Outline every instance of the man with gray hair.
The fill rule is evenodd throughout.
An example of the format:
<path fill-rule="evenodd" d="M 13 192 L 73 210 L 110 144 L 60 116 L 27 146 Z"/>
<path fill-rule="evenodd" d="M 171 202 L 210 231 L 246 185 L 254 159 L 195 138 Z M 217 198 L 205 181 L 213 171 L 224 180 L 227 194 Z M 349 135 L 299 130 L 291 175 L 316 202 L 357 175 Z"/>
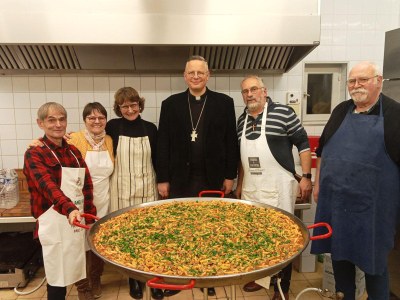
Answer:
<path fill-rule="evenodd" d="M 244 112 L 238 119 L 237 132 L 240 148 L 241 161 L 236 192 L 238 198 L 260 202 L 279 208 L 293 214 L 299 186 L 302 200 L 305 200 L 311 195 L 311 154 L 307 134 L 292 108 L 272 101 L 267 95 L 267 90 L 261 78 L 254 75 L 249 75 L 241 82 L 241 92 L 246 108 Z M 282 290 L 286 300 L 290 299 L 288 295 L 291 277 L 292 264 L 290 264 L 281 271 L 282 283 Z M 299 154 L 303 176 L 296 175 L 292 148 L 297 147 Z M 263 288 L 254 282 L 250 282 L 243 287 L 246 292 L 252 292 Z M 272 300 L 282 299 L 275 283 L 275 293 Z"/>
<path fill-rule="evenodd" d="M 395 230 L 399 215 L 400 201 L 400 104 L 381 93 L 383 78 L 377 66 L 370 62 L 360 62 L 351 69 L 347 82 L 348 89 L 351 99 L 340 103 L 333 111 L 322 133 L 317 151 L 317 168 L 314 191 L 314 198 L 317 203 L 315 222 L 326 222 L 331 225 L 333 233 L 331 238 L 325 240 L 313 241 L 311 249 L 313 254 L 331 253 L 337 294 L 343 295 L 345 300 L 355 300 L 355 265 L 364 271 L 368 298 L 372 300 L 389 300 L 389 286 L 387 262 L 389 251 L 393 248 Z M 315 229 L 314 234 L 322 233 L 319 229 Z"/>
<path fill-rule="evenodd" d="M 83 212 L 96 215 L 96 209 L 93 203 L 93 187 L 91 178 L 85 162 L 77 148 L 66 143 L 63 138 L 66 132 L 67 122 L 67 113 L 63 106 L 54 102 L 49 102 L 39 107 L 37 123 L 44 132 L 44 136 L 39 140 L 45 146 L 29 148 L 25 154 L 23 171 L 26 177 L 29 188 L 32 214 L 38 221 L 34 234 L 34 238 L 39 238 L 42 247 L 44 264 L 47 282 L 47 297 L 51 300 L 65 299 L 66 293 L 66 286 L 86 278 L 85 244 L 85 231 L 81 228 L 71 226 L 75 220 L 79 222 L 84 218 L 80 217 Z M 78 296 L 80 300 L 94 300 L 90 290 L 82 290 L 78 289 Z M 87 224 L 94 221 L 87 219 Z"/>

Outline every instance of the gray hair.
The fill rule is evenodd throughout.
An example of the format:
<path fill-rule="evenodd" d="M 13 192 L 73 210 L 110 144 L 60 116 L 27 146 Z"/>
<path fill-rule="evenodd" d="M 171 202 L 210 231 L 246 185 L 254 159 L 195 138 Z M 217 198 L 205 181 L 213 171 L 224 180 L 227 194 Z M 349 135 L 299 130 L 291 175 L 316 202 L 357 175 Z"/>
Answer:
<path fill-rule="evenodd" d="M 190 61 L 196 60 L 204 62 L 206 66 L 207 70 L 209 69 L 207 60 L 203 57 L 199 55 L 193 55 L 189 57 L 186 62 L 186 66 Z M 186 67 L 185 68 L 186 70 Z"/>
<path fill-rule="evenodd" d="M 265 87 L 263 80 L 259 76 L 255 75 L 251 74 L 253 75 L 249 75 L 245 76 L 245 77 L 241 82 L 241 87 L 243 83 L 243 82 L 250 78 L 255 79 L 257 80 L 260 86 L 261 87 Z"/>
<path fill-rule="evenodd" d="M 42 121 L 48 117 L 48 113 L 50 109 L 52 109 L 63 114 L 67 119 L 67 112 L 64 107 L 60 104 L 55 102 L 49 102 L 44 104 L 38 109 L 37 114 L 38 119 Z"/>

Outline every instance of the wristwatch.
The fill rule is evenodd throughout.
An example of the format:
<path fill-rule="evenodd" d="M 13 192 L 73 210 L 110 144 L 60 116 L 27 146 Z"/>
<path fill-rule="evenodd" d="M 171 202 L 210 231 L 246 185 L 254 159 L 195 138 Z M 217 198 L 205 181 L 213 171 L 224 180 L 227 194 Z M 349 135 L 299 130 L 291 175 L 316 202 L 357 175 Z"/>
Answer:
<path fill-rule="evenodd" d="M 313 178 L 312 177 L 312 174 L 310 173 L 304 173 L 303 172 L 302 177 L 309 179 Z"/>

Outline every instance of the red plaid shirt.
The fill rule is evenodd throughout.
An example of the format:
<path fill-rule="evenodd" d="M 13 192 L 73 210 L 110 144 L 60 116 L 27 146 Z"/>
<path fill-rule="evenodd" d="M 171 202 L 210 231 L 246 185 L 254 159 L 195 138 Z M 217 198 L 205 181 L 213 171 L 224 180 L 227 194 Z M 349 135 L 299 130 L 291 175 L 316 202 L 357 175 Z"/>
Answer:
<path fill-rule="evenodd" d="M 85 167 L 85 180 L 82 192 L 84 196 L 84 212 L 91 214 L 96 215 L 96 208 L 93 203 L 93 184 L 87 166 L 78 149 L 72 145 L 67 144 L 64 140 L 61 147 L 54 144 L 45 136 L 40 140 L 45 142 L 50 147 L 31 147 L 25 152 L 24 165 L 23 171 L 27 179 L 30 194 L 31 212 L 36 219 L 54 204 L 55 210 L 61 214 L 68 216 L 71 211 L 78 209 L 69 198 L 64 195 L 60 188 L 61 184 L 61 167 L 59 160 L 63 167 L 79 167 L 76 158 L 77 158 L 81 167 Z M 58 161 L 54 156 L 50 149 L 56 154 Z M 87 220 L 87 223 L 92 223 L 92 220 Z M 37 237 L 37 227 L 34 235 Z"/>

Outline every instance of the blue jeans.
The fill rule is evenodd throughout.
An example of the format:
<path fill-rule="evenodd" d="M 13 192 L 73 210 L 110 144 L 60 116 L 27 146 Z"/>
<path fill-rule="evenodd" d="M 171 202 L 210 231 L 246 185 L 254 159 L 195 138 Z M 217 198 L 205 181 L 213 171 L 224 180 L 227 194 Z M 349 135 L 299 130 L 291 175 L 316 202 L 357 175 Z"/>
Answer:
<path fill-rule="evenodd" d="M 345 295 L 344 300 L 355 300 L 355 292 L 356 288 L 355 283 L 355 265 L 348 261 L 338 261 L 332 260 L 332 264 L 333 268 L 335 281 L 336 285 L 336 292 L 341 292 Z M 365 274 L 366 289 L 368 294 L 368 300 L 389 300 L 390 291 L 389 290 L 389 280 L 387 266 L 382 275 L 375 275 Z"/>

